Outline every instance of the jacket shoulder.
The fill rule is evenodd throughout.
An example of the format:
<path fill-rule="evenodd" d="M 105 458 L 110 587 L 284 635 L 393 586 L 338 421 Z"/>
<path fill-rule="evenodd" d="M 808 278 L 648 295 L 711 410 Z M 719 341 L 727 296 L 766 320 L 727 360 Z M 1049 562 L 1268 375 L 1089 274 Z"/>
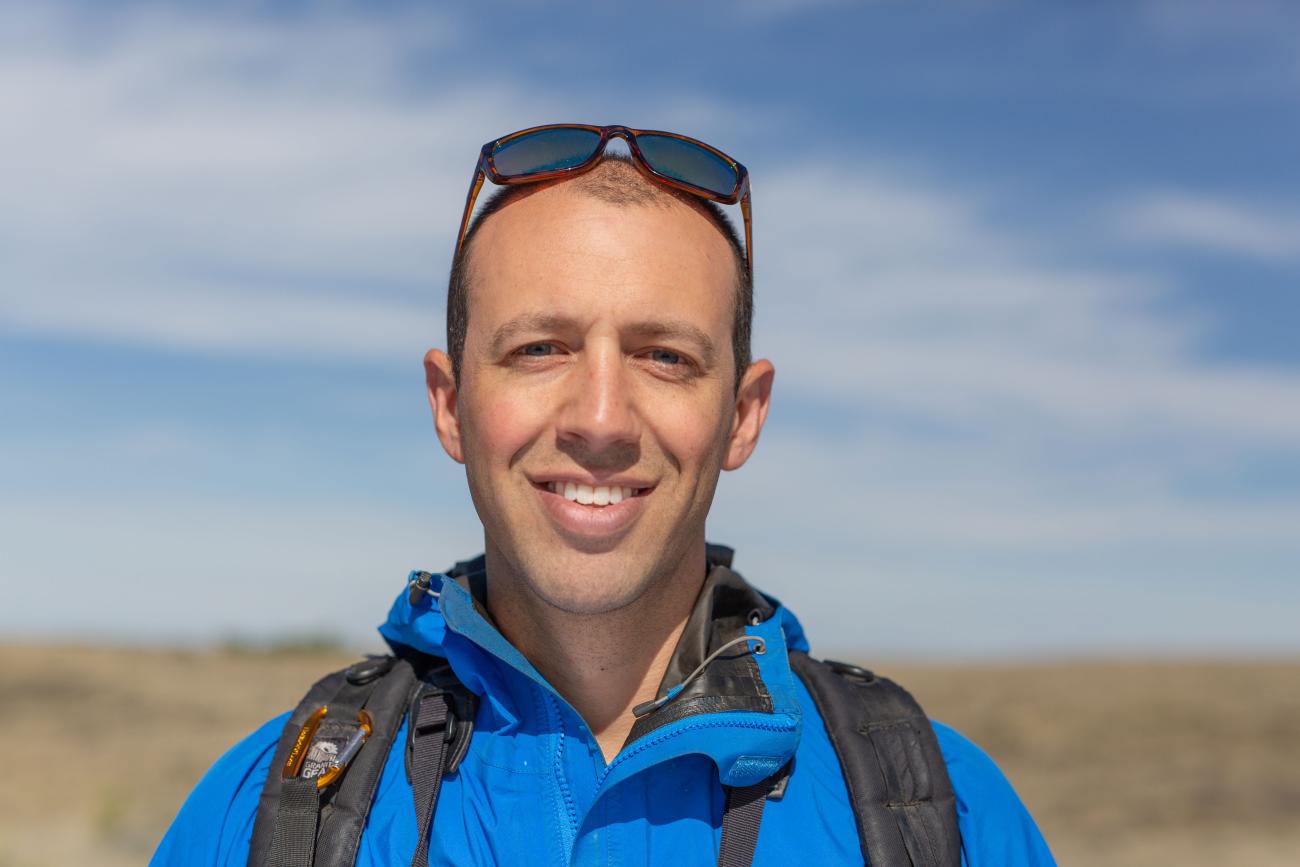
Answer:
<path fill-rule="evenodd" d="M 932 722 L 955 794 L 965 863 L 969 867 L 991 867 L 996 864 L 1011 867 L 1054 867 L 1055 862 L 1038 827 L 1008 780 L 992 759 L 977 745 L 954 729 L 940 722 Z"/>
<path fill-rule="evenodd" d="M 281 734 L 290 714 L 286 713 L 270 720 L 234 746 L 212 765 L 189 795 L 169 828 L 150 862 L 150 867 L 195 867 L 244 867 L 247 861 L 250 841 L 259 800 Z"/>

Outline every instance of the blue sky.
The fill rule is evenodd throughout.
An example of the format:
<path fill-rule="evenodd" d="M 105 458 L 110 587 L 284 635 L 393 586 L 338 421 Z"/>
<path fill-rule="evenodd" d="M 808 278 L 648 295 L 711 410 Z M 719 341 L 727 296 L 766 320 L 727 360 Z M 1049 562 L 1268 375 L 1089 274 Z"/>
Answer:
<path fill-rule="evenodd" d="M 754 461 L 721 482 L 710 535 L 738 547 L 741 571 L 799 613 L 819 650 L 881 655 L 1231 654 L 1300 651 L 1300 286 L 1300 11 L 1291 3 L 748 3 L 576 4 L 503 1 L 488 13 L 464 4 L 0 4 L 0 389 L 0 634 L 154 642 L 326 631 L 365 643 L 410 568 L 440 568 L 482 547 L 462 474 L 433 440 L 419 364 L 425 347 L 441 344 L 445 271 L 475 152 L 484 140 L 529 125 L 566 119 L 678 130 L 710 141 L 748 164 L 755 185 L 756 350 L 778 366 L 774 413 Z"/>

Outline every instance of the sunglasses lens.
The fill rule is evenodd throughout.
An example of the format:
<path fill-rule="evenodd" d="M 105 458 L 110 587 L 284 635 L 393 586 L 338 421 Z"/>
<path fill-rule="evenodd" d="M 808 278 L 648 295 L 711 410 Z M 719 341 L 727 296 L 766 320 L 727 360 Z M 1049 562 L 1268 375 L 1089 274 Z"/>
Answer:
<path fill-rule="evenodd" d="M 580 164 L 592 156 L 600 140 L 600 134 L 589 130 L 573 128 L 558 128 L 540 131 L 509 140 L 501 144 L 493 151 L 492 161 L 499 173 L 506 176 L 517 176 L 571 168 Z"/>
<path fill-rule="evenodd" d="M 739 179 L 737 170 L 728 162 L 712 152 L 689 142 L 666 136 L 647 134 L 637 135 L 637 143 L 647 163 L 657 172 L 663 175 L 722 196 L 731 195 L 735 190 Z"/>

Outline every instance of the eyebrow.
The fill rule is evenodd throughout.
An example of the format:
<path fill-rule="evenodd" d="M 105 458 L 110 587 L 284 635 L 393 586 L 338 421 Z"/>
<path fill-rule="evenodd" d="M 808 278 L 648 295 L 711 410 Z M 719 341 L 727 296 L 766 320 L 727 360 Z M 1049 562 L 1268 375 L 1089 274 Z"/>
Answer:
<path fill-rule="evenodd" d="M 700 352 L 701 360 L 707 368 L 715 363 L 717 353 L 713 339 L 701 329 L 687 321 L 672 319 L 642 321 L 629 326 L 626 330 L 641 337 L 655 339 L 671 338 L 694 343 Z"/>
<path fill-rule="evenodd" d="M 489 344 L 493 355 L 500 355 L 516 339 L 523 334 L 570 333 L 582 330 L 582 324 L 574 318 L 552 313 L 525 313 L 511 319 L 499 326 L 493 334 Z M 700 353 L 702 362 L 707 366 L 711 366 L 716 362 L 717 352 L 714 341 L 705 331 L 687 321 L 676 319 L 642 320 L 624 327 L 622 331 L 644 338 L 684 340 L 694 344 Z"/>
<path fill-rule="evenodd" d="M 522 334 L 569 332 L 579 330 L 579 323 L 574 319 L 556 314 L 544 313 L 525 313 L 508 320 L 496 329 L 490 341 L 491 355 L 496 356 L 502 354 L 513 341 Z"/>

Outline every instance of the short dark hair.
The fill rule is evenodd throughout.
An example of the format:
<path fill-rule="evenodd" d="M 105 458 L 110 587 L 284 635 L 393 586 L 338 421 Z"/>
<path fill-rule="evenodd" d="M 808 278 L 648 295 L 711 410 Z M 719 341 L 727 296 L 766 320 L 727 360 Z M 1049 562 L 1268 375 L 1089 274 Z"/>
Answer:
<path fill-rule="evenodd" d="M 737 277 L 734 295 L 734 310 L 732 334 L 736 390 L 751 361 L 751 341 L 753 310 L 752 276 L 746 264 L 745 251 L 734 226 L 716 203 L 649 181 L 623 154 L 608 154 L 597 168 L 564 183 L 571 184 L 581 193 L 618 205 L 648 205 L 664 201 L 663 196 L 670 196 L 700 210 L 721 232 L 732 250 Z M 469 226 L 464 242 L 452 261 L 448 286 L 446 312 L 447 345 L 455 380 L 459 386 L 469 315 L 468 307 L 470 260 L 473 240 L 486 220 L 512 202 L 536 190 L 538 185 L 502 186 L 495 190 Z"/>

